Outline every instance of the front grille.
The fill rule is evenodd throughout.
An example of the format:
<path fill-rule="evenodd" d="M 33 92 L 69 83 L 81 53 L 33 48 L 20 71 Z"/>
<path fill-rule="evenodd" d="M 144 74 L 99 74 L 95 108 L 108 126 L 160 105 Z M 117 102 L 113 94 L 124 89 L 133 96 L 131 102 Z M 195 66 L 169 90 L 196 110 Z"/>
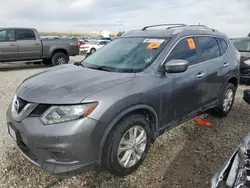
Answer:
<path fill-rule="evenodd" d="M 70 156 L 64 151 L 48 151 L 49 155 L 54 159 L 57 161 L 59 161 L 66 162 L 71 161 Z"/>
<path fill-rule="evenodd" d="M 17 112 L 20 113 L 24 107 L 28 104 L 28 101 L 22 99 L 18 97 L 17 98 L 17 99 L 19 103 L 19 107 Z"/>
<path fill-rule="evenodd" d="M 44 104 L 39 104 L 30 114 L 29 116 L 32 117 L 39 117 L 52 105 Z"/>

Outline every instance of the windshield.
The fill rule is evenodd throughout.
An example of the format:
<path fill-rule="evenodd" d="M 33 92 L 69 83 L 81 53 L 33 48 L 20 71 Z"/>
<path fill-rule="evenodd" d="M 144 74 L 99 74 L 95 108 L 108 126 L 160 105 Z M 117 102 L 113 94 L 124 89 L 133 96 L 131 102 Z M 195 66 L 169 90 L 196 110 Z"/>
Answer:
<path fill-rule="evenodd" d="M 233 39 L 233 42 L 235 46 L 239 52 L 250 52 L 250 38 L 249 40 L 243 39 Z"/>
<path fill-rule="evenodd" d="M 97 51 L 84 60 L 82 63 L 83 66 L 93 68 L 104 68 L 114 72 L 141 72 L 151 64 L 162 50 L 167 43 L 167 39 L 139 38 L 119 38 L 101 48 Z"/>

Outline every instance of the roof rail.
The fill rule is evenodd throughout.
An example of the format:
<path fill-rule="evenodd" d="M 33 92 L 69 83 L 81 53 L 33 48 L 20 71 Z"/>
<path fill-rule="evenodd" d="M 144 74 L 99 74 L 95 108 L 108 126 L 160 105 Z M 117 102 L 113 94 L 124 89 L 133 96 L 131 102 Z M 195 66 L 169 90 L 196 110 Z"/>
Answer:
<path fill-rule="evenodd" d="M 183 27 L 187 28 L 190 27 L 194 27 L 198 30 L 209 30 L 214 32 L 219 30 L 217 30 L 212 28 L 210 28 L 205 25 L 195 25 L 179 24 L 157 24 L 159 25 L 154 25 L 146 26 L 141 30 L 146 30 L 148 28 L 154 27 L 167 26 L 171 26 L 166 28 L 167 29 L 179 28 Z"/>
<path fill-rule="evenodd" d="M 146 30 L 148 28 L 154 27 L 167 26 L 177 26 L 182 27 L 186 27 L 189 25 L 183 24 L 157 24 L 159 25 L 154 25 L 146 26 L 143 28 L 142 29 L 142 30 Z"/>
<path fill-rule="evenodd" d="M 218 30 L 211 28 L 210 28 L 205 25 L 188 25 L 191 27 L 197 27 L 197 29 L 199 29 L 203 30 L 201 29 L 206 30 L 210 30 L 216 32 L 214 31 L 218 31 Z"/>
<path fill-rule="evenodd" d="M 188 25 L 191 27 L 199 27 L 208 28 L 206 25 Z"/>

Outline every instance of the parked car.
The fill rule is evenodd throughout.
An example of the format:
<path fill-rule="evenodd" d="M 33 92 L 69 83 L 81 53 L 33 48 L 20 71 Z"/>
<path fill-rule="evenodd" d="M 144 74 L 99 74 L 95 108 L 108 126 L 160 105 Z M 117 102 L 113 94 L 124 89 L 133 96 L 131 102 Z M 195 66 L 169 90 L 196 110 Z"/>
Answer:
<path fill-rule="evenodd" d="M 89 44 L 84 44 L 80 46 L 80 54 L 92 54 L 102 47 L 110 42 L 109 40 L 98 40 L 96 41 L 91 41 L 87 43 Z"/>
<path fill-rule="evenodd" d="M 155 26 L 148 26 L 140 30 L 128 32 L 121 37 L 113 41 L 97 51 L 81 62 L 54 67 L 24 80 L 16 90 L 14 98 L 7 111 L 7 123 L 9 132 L 16 142 L 21 153 L 30 161 L 44 170 L 56 174 L 61 174 L 104 169 L 117 176 L 124 176 L 133 172 L 141 165 L 147 154 L 152 143 L 163 133 L 185 121 L 208 110 L 212 109 L 218 117 L 224 117 L 229 113 L 234 101 L 235 93 L 237 89 L 239 72 L 235 48 L 227 36 L 213 29 L 208 28 L 190 27 L 184 24 L 164 24 L 168 29 L 147 29 Z"/>
<path fill-rule="evenodd" d="M 51 64 L 55 65 L 68 63 L 69 59 L 69 56 L 74 56 L 79 54 L 79 50 L 77 47 L 77 41 L 73 40 L 59 40 L 61 39 L 49 40 L 47 39 L 41 40 L 39 34 L 36 29 L 26 28 L 0 28 L 0 62 L 15 61 L 26 61 L 41 60 L 45 65 Z"/>
<path fill-rule="evenodd" d="M 88 44 L 88 41 L 86 40 L 80 39 L 82 40 L 78 40 L 78 48 L 79 48 L 83 45 Z"/>
<path fill-rule="evenodd" d="M 249 188 L 250 186 L 250 162 L 249 164 L 250 158 L 250 132 L 244 139 L 242 142 L 233 153 L 222 167 L 213 177 L 211 181 L 211 188 Z M 250 90 L 246 89 L 245 91 L 244 89 L 244 95 L 243 99 L 249 104 L 250 104 Z"/>
<path fill-rule="evenodd" d="M 103 37 L 99 40 L 107 40 L 112 41 L 112 38 L 110 37 Z"/>
<path fill-rule="evenodd" d="M 240 59 L 240 80 L 244 82 L 249 82 L 250 80 L 250 38 L 235 38 L 233 39 L 232 40 L 234 44 L 234 45 L 240 53 L 241 58 Z"/>

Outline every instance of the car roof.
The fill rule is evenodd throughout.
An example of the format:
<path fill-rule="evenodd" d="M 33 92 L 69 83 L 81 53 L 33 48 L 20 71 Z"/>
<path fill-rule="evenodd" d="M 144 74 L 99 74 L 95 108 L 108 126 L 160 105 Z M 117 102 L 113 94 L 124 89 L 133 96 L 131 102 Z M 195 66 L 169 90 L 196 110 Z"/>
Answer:
<path fill-rule="evenodd" d="M 162 38 L 168 38 L 172 36 L 177 34 L 184 35 L 208 35 L 225 36 L 225 34 L 219 32 L 218 30 L 210 28 L 206 26 L 202 25 L 193 25 L 177 24 L 161 24 L 159 25 L 147 26 L 140 30 L 135 30 L 124 33 L 121 37 L 123 38 L 130 37 L 146 37 L 153 38 L 151 37 Z M 165 27 L 164 29 L 149 29 L 151 28 L 155 28 L 159 26 L 165 26 L 165 25 L 169 27 Z M 170 25 L 176 25 L 171 27 L 168 26 Z"/>
<path fill-rule="evenodd" d="M 0 28 L 0 30 L 7 29 L 24 29 L 33 30 L 37 30 L 33 28 L 23 27 L 7 27 L 5 28 Z"/>
<path fill-rule="evenodd" d="M 236 39 L 237 40 L 250 40 L 250 37 L 235 37 L 230 39 L 234 40 Z"/>
<path fill-rule="evenodd" d="M 102 40 L 97 40 L 98 42 L 105 41 L 109 41 L 111 40 L 107 40 L 101 39 Z"/>

